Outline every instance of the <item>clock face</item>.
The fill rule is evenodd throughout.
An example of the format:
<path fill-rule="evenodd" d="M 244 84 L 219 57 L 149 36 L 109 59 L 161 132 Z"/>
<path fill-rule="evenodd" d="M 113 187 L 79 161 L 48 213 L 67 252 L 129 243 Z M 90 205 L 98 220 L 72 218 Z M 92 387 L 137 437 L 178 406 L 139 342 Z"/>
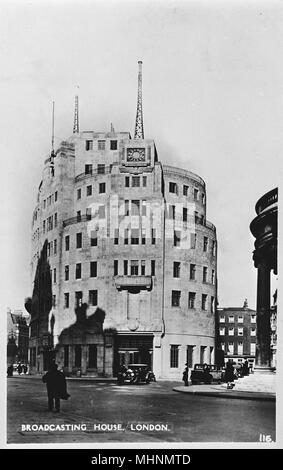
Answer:
<path fill-rule="evenodd" d="M 134 162 L 145 161 L 145 149 L 143 148 L 128 148 L 127 151 L 127 161 L 130 162 Z"/>

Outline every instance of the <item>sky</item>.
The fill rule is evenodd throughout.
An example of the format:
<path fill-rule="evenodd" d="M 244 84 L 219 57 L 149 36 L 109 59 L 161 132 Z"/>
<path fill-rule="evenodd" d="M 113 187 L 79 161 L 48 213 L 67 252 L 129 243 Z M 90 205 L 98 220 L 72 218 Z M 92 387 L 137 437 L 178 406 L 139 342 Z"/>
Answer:
<path fill-rule="evenodd" d="M 4 2 L 0 0 L 0 48 L 1 60 L 0 83 L 0 130 L 1 192 L 1 311 L 23 309 L 24 298 L 32 294 L 30 274 L 31 236 L 31 220 L 45 159 L 51 148 L 51 129 L 52 101 L 55 100 L 55 146 L 72 134 L 74 97 L 78 91 L 80 103 L 80 130 L 109 131 L 111 121 L 117 131 L 130 131 L 133 137 L 136 109 L 138 60 L 143 60 L 143 104 L 145 137 L 154 139 L 160 161 L 193 171 L 205 179 L 207 191 L 207 219 L 216 225 L 218 240 L 218 294 L 220 306 L 242 306 L 246 297 L 252 309 L 256 304 L 256 270 L 253 265 L 252 254 L 254 240 L 248 227 L 255 215 L 255 204 L 261 195 L 277 186 L 282 178 L 283 82 L 282 50 L 283 40 L 283 10 L 281 1 L 149 1 L 14 1 Z"/>

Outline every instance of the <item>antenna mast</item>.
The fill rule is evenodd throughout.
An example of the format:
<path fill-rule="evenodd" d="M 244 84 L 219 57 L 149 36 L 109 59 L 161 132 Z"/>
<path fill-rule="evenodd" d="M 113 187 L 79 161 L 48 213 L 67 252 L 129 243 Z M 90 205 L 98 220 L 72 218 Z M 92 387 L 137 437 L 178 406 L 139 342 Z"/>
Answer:
<path fill-rule="evenodd" d="M 138 75 L 138 88 L 137 107 L 135 129 L 134 139 L 144 139 L 143 117 L 142 108 L 142 61 L 138 61 L 138 68 L 139 66 Z"/>
<path fill-rule="evenodd" d="M 75 105 L 74 118 L 73 133 L 79 133 L 79 104 L 78 95 L 76 95 L 75 98 Z"/>
<path fill-rule="evenodd" d="M 53 100 L 52 105 L 52 149 L 51 153 L 54 154 L 54 115 L 55 103 Z"/>

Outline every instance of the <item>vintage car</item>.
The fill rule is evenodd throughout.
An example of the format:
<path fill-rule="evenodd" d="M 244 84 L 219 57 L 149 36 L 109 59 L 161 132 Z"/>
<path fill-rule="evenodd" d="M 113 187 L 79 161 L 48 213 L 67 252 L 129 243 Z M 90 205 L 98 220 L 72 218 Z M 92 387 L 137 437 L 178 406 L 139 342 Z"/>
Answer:
<path fill-rule="evenodd" d="M 221 383 L 223 380 L 224 375 L 223 372 L 222 368 L 217 366 L 213 364 L 209 365 L 205 364 L 195 364 L 194 369 L 191 373 L 190 377 L 192 385 L 194 385 L 198 383 L 201 383 L 210 384 L 214 382 Z"/>
<path fill-rule="evenodd" d="M 156 381 L 154 374 L 150 369 L 150 367 L 146 364 L 130 364 L 127 366 L 122 366 L 119 371 L 117 377 L 117 381 L 119 385 L 126 383 L 135 384 L 144 383 L 148 383 L 152 381 Z"/>

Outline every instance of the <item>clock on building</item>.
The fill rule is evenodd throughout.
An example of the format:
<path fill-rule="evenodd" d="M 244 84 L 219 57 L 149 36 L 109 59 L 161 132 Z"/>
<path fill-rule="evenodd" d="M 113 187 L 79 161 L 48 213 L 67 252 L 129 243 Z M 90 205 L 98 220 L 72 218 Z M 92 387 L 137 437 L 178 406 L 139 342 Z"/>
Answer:
<path fill-rule="evenodd" d="M 127 151 L 127 161 L 130 162 L 144 162 L 145 160 L 145 148 L 128 148 Z"/>

